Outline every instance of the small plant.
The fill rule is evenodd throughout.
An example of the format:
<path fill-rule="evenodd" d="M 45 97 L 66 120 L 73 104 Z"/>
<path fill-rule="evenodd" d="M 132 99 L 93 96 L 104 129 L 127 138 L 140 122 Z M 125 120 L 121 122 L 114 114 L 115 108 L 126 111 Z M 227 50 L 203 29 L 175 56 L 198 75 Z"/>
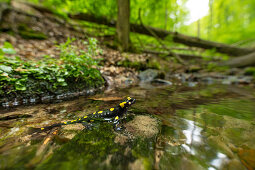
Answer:
<path fill-rule="evenodd" d="M 78 49 L 74 46 L 70 44 L 75 40 L 68 39 L 66 43 L 58 45 L 61 51 L 60 59 L 52 58 L 46 55 L 43 60 L 36 62 L 26 62 L 17 57 L 6 57 L 6 55 L 11 54 L 16 54 L 11 44 L 6 42 L 0 50 L 0 95 L 7 95 L 11 93 L 15 93 L 30 94 L 42 94 L 46 92 L 55 93 L 59 88 L 63 91 L 68 91 L 71 87 L 71 89 L 82 90 L 82 88 L 97 86 L 102 85 L 104 81 L 100 73 L 96 68 L 98 62 L 92 58 L 100 52 L 97 47 L 96 40 L 89 40 L 87 52 Z"/>
<path fill-rule="evenodd" d="M 11 44 L 8 42 L 4 42 L 4 44 L 2 48 L 0 48 L 0 57 L 2 57 L 6 54 L 16 54 L 16 52 L 13 47 L 12 44 Z"/>

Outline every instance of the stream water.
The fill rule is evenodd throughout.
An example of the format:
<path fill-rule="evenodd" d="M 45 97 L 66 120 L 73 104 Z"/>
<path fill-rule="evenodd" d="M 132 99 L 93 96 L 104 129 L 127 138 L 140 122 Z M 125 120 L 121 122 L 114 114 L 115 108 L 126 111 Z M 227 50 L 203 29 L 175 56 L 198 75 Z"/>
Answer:
<path fill-rule="evenodd" d="M 160 86 L 144 85 L 114 90 L 88 97 L 80 97 L 75 100 L 52 104 L 40 104 L 32 106 L 22 106 L 7 110 L 2 108 L 0 112 L 0 169 L 128 169 L 207 169 L 211 170 L 218 169 L 255 169 L 255 88 L 246 87 L 219 85 L 198 85 L 191 87 L 183 85 L 179 86 Z M 70 125 L 57 129 L 51 133 L 29 134 L 29 128 L 46 126 L 54 123 L 77 118 L 101 109 L 110 108 L 119 102 L 118 97 L 132 96 L 138 100 L 128 112 L 127 118 L 123 121 L 123 125 L 126 129 L 120 132 L 114 132 L 110 123 L 96 123 L 91 130 L 85 129 L 79 124 Z"/>

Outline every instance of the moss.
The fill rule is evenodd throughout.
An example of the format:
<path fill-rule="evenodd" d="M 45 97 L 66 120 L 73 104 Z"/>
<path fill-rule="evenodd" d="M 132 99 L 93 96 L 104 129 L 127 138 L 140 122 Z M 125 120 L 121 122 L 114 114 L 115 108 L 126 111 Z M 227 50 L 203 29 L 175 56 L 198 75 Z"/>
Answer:
<path fill-rule="evenodd" d="M 36 169 L 68 169 L 72 168 L 77 169 L 124 169 L 128 164 L 132 162 L 137 158 L 144 158 L 148 156 L 148 153 L 153 159 L 153 152 L 150 148 L 152 143 L 139 139 L 135 140 L 130 148 L 135 152 L 129 151 L 123 154 L 126 150 L 127 146 L 121 145 L 114 143 L 114 141 L 116 134 L 112 132 L 112 125 L 107 123 L 100 123 L 98 126 L 93 128 L 93 130 L 84 130 L 78 134 L 72 139 L 61 147 L 39 165 Z"/>
<path fill-rule="evenodd" d="M 121 61 L 116 64 L 119 66 L 133 68 L 137 70 L 145 70 L 146 68 L 146 64 L 145 64 L 141 62 L 135 61 L 133 62 L 128 59 L 124 59 L 126 60 Z"/>
<path fill-rule="evenodd" d="M 154 69 L 159 70 L 161 68 L 159 63 L 157 61 L 149 60 L 146 62 L 142 61 L 144 62 L 138 61 L 132 61 L 126 57 L 126 59 L 117 63 L 118 66 L 126 67 L 131 68 L 133 68 L 137 70 L 143 70 L 141 71 L 148 69 Z"/>
<path fill-rule="evenodd" d="M 245 69 L 244 72 L 245 75 L 251 75 L 255 77 L 255 67 L 249 67 Z"/>
<path fill-rule="evenodd" d="M 228 70 L 230 68 L 227 66 L 218 66 L 216 63 L 212 62 L 208 64 L 207 64 L 205 69 L 210 72 L 214 71 L 219 72 L 224 72 Z"/>
<path fill-rule="evenodd" d="M 147 63 L 147 68 L 156 69 L 158 70 L 161 69 L 161 66 L 159 62 L 154 60 L 149 60 L 148 65 Z"/>
<path fill-rule="evenodd" d="M 42 40 L 47 39 L 47 37 L 44 33 L 37 31 L 35 31 L 26 26 L 27 25 L 22 24 L 20 26 L 19 24 L 18 31 L 19 34 L 22 38 L 27 39 L 35 39 Z"/>
<path fill-rule="evenodd" d="M 42 40 L 47 39 L 47 36 L 44 34 L 40 32 L 36 32 L 26 31 L 19 31 L 20 36 L 25 39 L 35 39 Z"/>

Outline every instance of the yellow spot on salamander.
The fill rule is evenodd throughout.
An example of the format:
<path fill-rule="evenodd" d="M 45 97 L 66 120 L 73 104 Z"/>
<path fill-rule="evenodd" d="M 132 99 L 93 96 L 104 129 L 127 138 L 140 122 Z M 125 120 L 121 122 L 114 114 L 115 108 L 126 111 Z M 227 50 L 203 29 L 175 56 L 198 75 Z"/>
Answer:
<path fill-rule="evenodd" d="M 44 128 L 41 128 L 41 130 L 44 130 Z"/>
<path fill-rule="evenodd" d="M 78 119 L 81 120 L 81 118 Z"/>
<path fill-rule="evenodd" d="M 123 102 L 119 104 L 123 109 L 124 107 L 126 103 L 127 102 Z"/>
<path fill-rule="evenodd" d="M 90 122 L 94 122 L 94 120 L 90 120 Z"/>
<path fill-rule="evenodd" d="M 85 120 L 87 117 L 88 116 L 84 116 Z"/>
<path fill-rule="evenodd" d="M 131 102 L 127 103 L 130 105 L 131 105 Z"/>
<path fill-rule="evenodd" d="M 128 100 L 131 100 L 131 97 L 127 97 Z"/>
<path fill-rule="evenodd" d="M 92 113 L 95 114 L 96 114 L 96 112 Z"/>
<path fill-rule="evenodd" d="M 97 112 L 100 114 L 104 112 L 102 111 Z"/>
<path fill-rule="evenodd" d="M 64 124 L 67 124 L 67 122 L 64 122 Z"/>
<path fill-rule="evenodd" d="M 114 108 L 110 108 L 110 111 L 114 111 Z"/>
<path fill-rule="evenodd" d="M 115 120 L 118 120 L 120 118 L 117 116 L 116 115 Z"/>

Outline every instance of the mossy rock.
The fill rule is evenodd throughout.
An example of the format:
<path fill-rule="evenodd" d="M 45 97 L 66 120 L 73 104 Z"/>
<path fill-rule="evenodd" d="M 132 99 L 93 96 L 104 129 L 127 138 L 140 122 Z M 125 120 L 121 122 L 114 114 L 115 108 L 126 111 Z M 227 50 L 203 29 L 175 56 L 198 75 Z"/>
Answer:
<path fill-rule="evenodd" d="M 37 31 L 35 31 L 26 26 L 26 25 L 23 24 L 18 27 L 18 32 L 21 37 L 25 39 L 34 39 L 43 40 L 48 38 L 44 33 Z"/>
<path fill-rule="evenodd" d="M 255 67 L 249 67 L 244 70 L 244 75 L 253 75 L 255 78 Z"/>
<path fill-rule="evenodd" d="M 145 70 L 146 68 L 146 64 L 141 62 L 135 61 L 133 62 L 128 59 L 125 59 L 125 60 L 118 62 L 117 65 L 120 66 L 126 67 L 133 68 L 137 70 Z"/>
<path fill-rule="evenodd" d="M 146 62 L 136 61 L 132 61 L 126 58 L 126 59 L 117 63 L 118 66 L 129 67 L 129 68 L 133 68 L 137 70 L 141 70 L 142 71 L 148 69 L 154 69 L 159 70 L 161 68 L 159 63 L 156 61 L 149 60 Z"/>
<path fill-rule="evenodd" d="M 33 32 L 23 31 L 19 31 L 19 34 L 22 38 L 27 39 L 34 39 L 43 40 L 47 39 L 47 36 L 45 34 L 38 32 Z"/>
<path fill-rule="evenodd" d="M 139 79 L 144 82 L 150 82 L 156 79 L 164 79 L 165 77 L 165 73 L 161 71 L 153 69 L 147 69 L 147 70 L 140 72 L 138 76 Z"/>

